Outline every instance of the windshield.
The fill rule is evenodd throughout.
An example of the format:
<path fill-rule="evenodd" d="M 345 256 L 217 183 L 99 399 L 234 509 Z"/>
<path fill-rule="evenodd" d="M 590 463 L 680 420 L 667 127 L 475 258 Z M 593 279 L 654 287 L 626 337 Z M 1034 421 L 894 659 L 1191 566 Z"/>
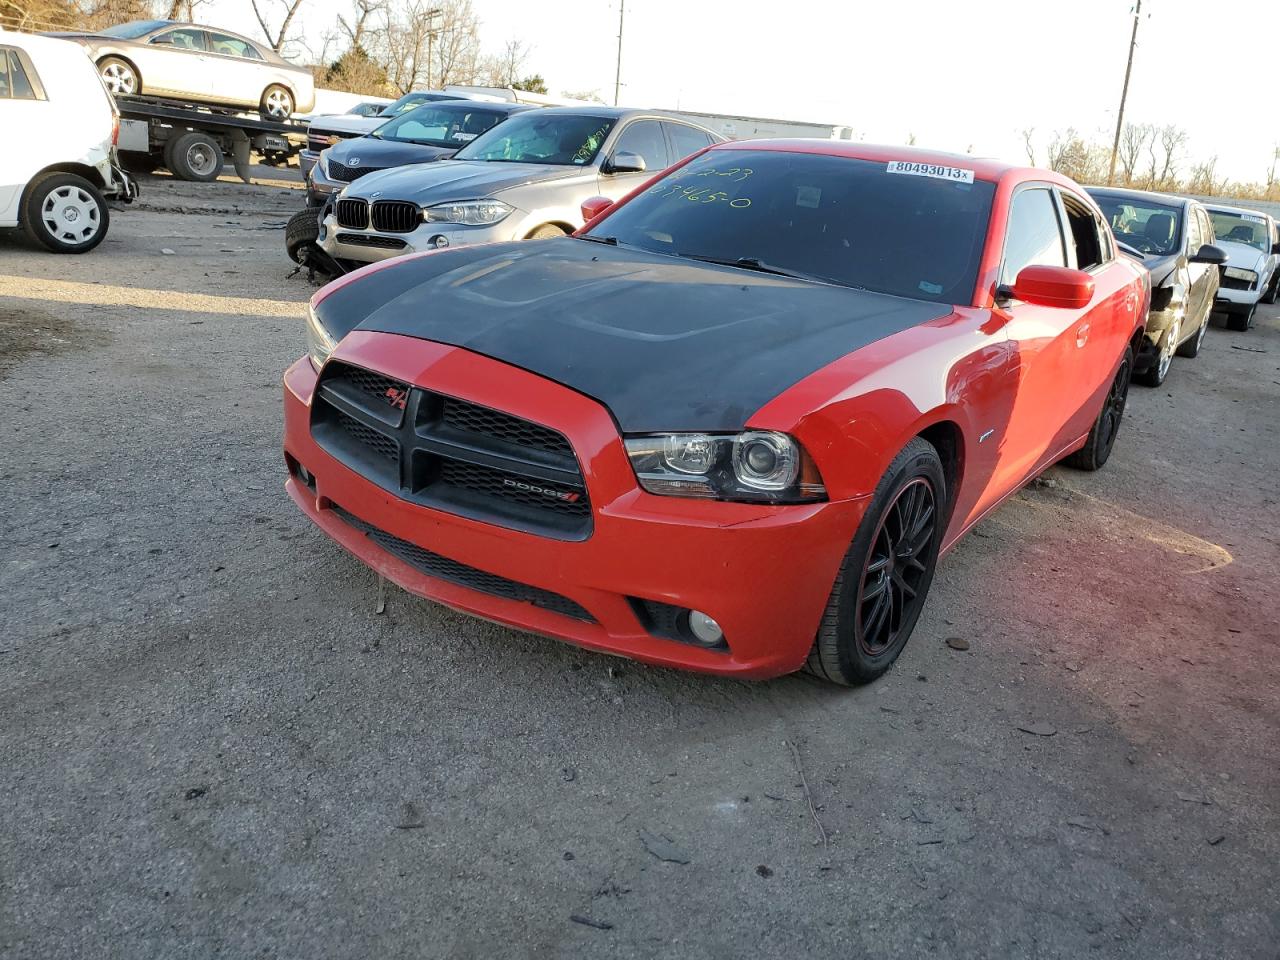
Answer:
<path fill-rule="evenodd" d="M 709 151 L 666 177 L 604 219 L 588 236 L 616 238 L 617 242 L 660 253 L 770 268 L 839 284 L 939 303 L 969 304 L 973 298 L 979 261 L 984 245 L 995 185 L 981 180 L 966 182 L 972 171 L 930 167 L 956 179 L 892 172 L 903 165 L 815 154 L 733 149 Z"/>
<path fill-rule="evenodd" d="M 1262 251 L 1267 251 L 1270 247 L 1268 226 L 1265 217 L 1259 214 L 1237 213 L 1210 209 L 1209 212 L 1217 239 L 1243 243 Z"/>
<path fill-rule="evenodd" d="M 512 118 L 460 150 L 454 158 L 462 160 L 497 161 L 581 166 L 591 164 L 617 120 L 607 117 L 567 114 L 547 115 L 536 110 Z"/>
<path fill-rule="evenodd" d="M 438 101 L 446 101 L 457 99 L 448 95 L 440 94 L 422 93 L 408 93 L 390 104 L 383 107 L 379 115 L 385 117 L 396 117 L 426 103 Z"/>
<path fill-rule="evenodd" d="M 1162 256 L 1172 254 L 1179 250 L 1182 231 L 1182 209 L 1179 207 L 1090 191 L 1091 195 L 1107 217 L 1117 241 L 1144 254 Z"/>
<path fill-rule="evenodd" d="M 418 107 L 382 125 L 371 135 L 379 139 L 398 142 L 404 142 L 456 149 L 473 140 L 505 118 L 504 113 L 491 109 L 481 109 L 458 102 L 447 102 L 442 104 L 432 104 Z"/>
<path fill-rule="evenodd" d="M 168 21 L 160 20 L 151 20 L 147 21 L 133 21 L 103 29 L 98 32 L 102 35 L 125 39 L 135 39 L 168 25 Z"/>

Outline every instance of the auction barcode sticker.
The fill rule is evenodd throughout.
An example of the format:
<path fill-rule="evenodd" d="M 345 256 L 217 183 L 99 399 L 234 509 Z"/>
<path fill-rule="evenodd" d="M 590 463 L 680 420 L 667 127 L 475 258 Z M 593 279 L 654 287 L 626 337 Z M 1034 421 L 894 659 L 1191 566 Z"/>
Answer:
<path fill-rule="evenodd" d="M 1254 214 L 1245 213 L 1241 215 L 1241 219 L 1251 222 L 1265 224 L 1266 222 L 1265 217 Z"/>
<path fill-rule="evenodd" d="M 902 161 L 892 161 L 887 164 L 886 172 L 893 174 L 900 174 L 929 177 L 960 183 L 972 184 L 974 180 L 974 171 L 970 169 L 965 169 L 925 163 Z"/>

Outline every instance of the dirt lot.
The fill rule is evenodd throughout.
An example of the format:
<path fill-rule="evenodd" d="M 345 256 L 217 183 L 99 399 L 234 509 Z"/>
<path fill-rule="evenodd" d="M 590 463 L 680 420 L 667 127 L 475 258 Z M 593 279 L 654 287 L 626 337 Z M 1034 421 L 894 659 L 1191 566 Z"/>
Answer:
<path fill-rule="evenodd" d="M 1165 389 L 1136 388 L 1112 462 L 1096 476 L 1056 468 L 985 522 L 943 563 L 923 620 L 896 669 L 872 688 L 836 691 L 799 677 L 752 685 L 652 669 L 478 622 L 391 589 L 385 614 L 375 615 L 376 578 L 303 520 L 283 491 L 279 374 L 302 350 L 303 277 L 288 278 L 280 227 L 299 202 L 296 189 L 144 179 L 144 204 L 116 214 L 107 243 L 88 257 L 54 257 L 0 237 L 0 475 L 6 507 L 0 523 L 0 956 L 18 958 L 662 956 L 1267 958 L 1280 952 L 1280 594 L 1276 591 L 1280 396 L 1280 310 L 1270 307 L 1248 335 L 1213 328 L 1199 360 L 1177 360 Z"/>

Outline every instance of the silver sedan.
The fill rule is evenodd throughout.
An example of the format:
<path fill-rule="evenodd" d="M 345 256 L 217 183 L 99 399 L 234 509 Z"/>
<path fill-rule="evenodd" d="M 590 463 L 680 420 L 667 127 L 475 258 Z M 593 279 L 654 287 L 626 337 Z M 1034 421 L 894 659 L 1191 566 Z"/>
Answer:
<path fill-rule="evenodd" d="M 96 64 L 104 82 L 113 95 L 141 94 L 176 97 L 215 104 L 258 108 L 264 117 L 284 120 L 295 112 L 308 112 L 315 104 L 314 82 L 310 71 L 287 62 L 272 49 L 236 34 L 199 25 L 162 20 L 128 22 L 93 34 L 57 34 L 82 44 Z"/>

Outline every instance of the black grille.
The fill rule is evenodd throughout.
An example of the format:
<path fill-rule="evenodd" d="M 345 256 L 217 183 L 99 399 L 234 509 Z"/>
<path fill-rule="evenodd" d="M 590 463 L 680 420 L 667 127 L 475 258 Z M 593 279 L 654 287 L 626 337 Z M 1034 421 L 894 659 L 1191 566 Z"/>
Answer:
<path fill-rule="evenodd" d="M 1220 280 L 1220 287 L 1228 289 L 1244 290 L 1248 290 L 1252 289 L 1253 283 L 1250 281 L 1234 277 L 1223 275 Z"/>
<path fill-rule="evenodd" d="M 572 450 L 564 436 L 553 430 L 492 409 L 453 398 L 444 398 L 442 418 L 445 423 L 457 429 L 494 437 L 511 444 L 538 449 L 568 457 L 573 457 Z"/>
<path fill-rule="evenodd" d="M 342 233 L 337 233 L 336 238 L 337 242 L 354 246 L 362 246 L 383 249 L 404 249 L 407 245 L 405 241 L 398 238 L 369 235 Z"/>
<path fill-rule="evenodd" d="M 367 229 L 369 222 L 368 203 L 362 199 L 339 199 L 336 204 L 336 218 L 339 225 L 348 229 Z"/>
<path fill-rule="evenodd" d="M 328 175 L 330 180 L 342 182 L 352 182 L 367 174 L 375 172 L 383 168 L 376 167 L 350 166 L 330 158 L 327 163 Z"/>
<path fill-rule="evenodd" d="M 576 540 L 590 536 L 592 516 L 587 490 L 569 440 L 555 430 L 500 411 L 416 387 L 378 373 L 332 360 L 326 365 L 312 408 L 312 433 L 319 444 L 343 462 L 402 499 L 476 519 L 559 539 Z"/>
<path fill-rule="evenodd" d="M 578 603 L 561 595 L 486 572 L 440 555 L 381 530 L 335 505 L 334 510 L 349 524 L 364 533 L 377 545 L 410 566 L 427 575 L 487 594 L 530 604 L 583 622 L 595 622 L 594 617 Z"/>
<path fill-rule="evenodd" d="M 397 233 L 406 233 L 411 232 L 422 223 L 421 210 L 417 205 L 404 201 L 375 201 L 371 206 L 372 213 L 371 217 L 373 228 L 381 231 Z"/>

